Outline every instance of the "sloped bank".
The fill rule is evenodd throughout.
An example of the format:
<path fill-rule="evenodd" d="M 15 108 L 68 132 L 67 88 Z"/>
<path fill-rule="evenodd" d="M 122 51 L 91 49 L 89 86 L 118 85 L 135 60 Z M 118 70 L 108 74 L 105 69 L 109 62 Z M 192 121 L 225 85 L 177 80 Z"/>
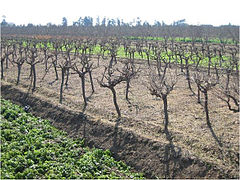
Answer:
<path fill-rule="evenodd" d="M 60 107 L 53 104 L 45 97 L 40 96 L 37 94 L 28 94 L 25 90 L 8 83 L 2 82 L 1 89 L 1 93 L 2 97 L 22 106 L 30 105 L 32 109 L 32 113 L 36 116 L 50 119 L 53 125 L 69 133 L 70 136 L 77 136 L 85 138 L 87 145 L 105 149 L 110 149 L 113 153 L 114 157 L 119 160 L 122 160 L 137 170 L 145 173 L 146 177 L 151 178 L 231 178 L 237 178 L 212 164 L 206 163 L 191 155 L 185 150 L 173 145 L 171 142 L 167 143 L 160 142 L 144 137 L 122 127 L 119 127 L 119 122 L 111 123 L 105 123 L 80 113 L 72 111 L 64 107 Z"/>

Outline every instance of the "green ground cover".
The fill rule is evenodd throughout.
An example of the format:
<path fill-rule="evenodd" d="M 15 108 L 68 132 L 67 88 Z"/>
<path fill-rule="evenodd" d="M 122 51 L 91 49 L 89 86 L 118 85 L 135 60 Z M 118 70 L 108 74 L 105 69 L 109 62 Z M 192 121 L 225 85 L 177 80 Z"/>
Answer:
<path fill-rule="evenodd" d="M 117 50 L 117 57 L 122 58 L 127 58 L 130 56 L 125 54 L 124 47 L 122 44 Z M 99 44 L 92 46 L 92 50 L 91 54 L 92 54 L 96 55 L 101 53 L 101 48 Z M 222 67 L 229 67 L 230 65 L 231 57 L 226 56 L 222 56 L 223 61 L 222 65 L 224 66 Z M 214 67 L 216 63 L 218 67 L 219 65 L 220 57 L 216 55 L 217 56 L 212 57 L 211 62 L 211 67 Z M 143 51 L 142 56 L 136 51 L 134 57 L 135 55 L 135 59 L 139 59 L 146 60 L 147 58 L 146 52 L 145 54 Z M 203 57 L 199 64 L 200 66 L 207 67 L 208 65 L 208 57 Z M 180 57 L 178 56 L 173 55 L 172 62 L 180 63 Z M 197 58 L 195 54 L 192 59 L 190 59 L 188 63 L 191 64 L 193 64 L 197 62 Z M 161 54 L 162 58 L 164 58 L 167 62 L 169 59 L 169 58 L 166 52 L 162 52 Z M 47 47 L 51 50 L 55 50 L 52 42 L 47 42 Z M 154 53 L 151 49 L 149 52 L 150 56 L 150 60 L 155 60 Z M 39 42 L 36 46 L 38 48 L 42 48 L 44 47 L 44 43 L 43 42 Z M 71 45 L 69 45 L 73 48 L 71 52 L 74 53 L 75 51 L 74 47 L 74 43 Z M 106 50 L 104 55 L 108 55 L 110 54 L 110 50 Z M 27 41 L 23 41 L 23 45 L 25 46 L 27 45 Z M 63 45 L 61 48 L 64 51 L 66 51 L 66 49 Z M 89 48 L 87 48 L 86 52 L 89 53 Z M 191 38 L 186 38 L 184 39 L 189 39 L 187 40 L 191 41 Z M 184 38 L 177 38 L 175 39 L 179 39 L 179 41 Z M 190 53 L 189 55 L 185 53 L 185 56 L 190 56 Z M 215 39 L 216 41 L 220 41 L 219 39 Z M 168 51 L 169 54 L 171 54 L 171 51 Z M 158 40 L 162 40 L 160 36 L 160 39 L 156 39 Z M 184 59 L 183 64 L 185 64 L 185 60 Z M 79 51 L 81 52 L 82 50 L 80 49 Z M 155 38 L 153 37 L 148 37 L 151 38 Z"/>
<path fill-rule="evenodd" d="M 8 179 L 71 179 L 88 178 L 93 179 L 97 178 L 112 179 L 125 178 L 129 179 L 132 178 L 136 179 L 143 178 L 143 174 L 131 172 L 130 167 L 123 163 L 124 162 L 114 160 L 109 150 L 104 151 L 104 150 L 94 148 L 92 149 L 84 146 L 84 140 L 80 139 L 73 139 L 68 137 L 66 133 L 53 127 L 49 121 L 36 117 L 29 113 L 26 113 L 23 108 L 13 104 L 7 100 L 1 99 L 1 179 Z"/>
<path fill-rule="evenodd" d="M 133 36 L 125 37 L 127 36 L 123 37 L 126 39 L 133 40 L 147 40 L 160 41 L 164 41 L 164 38 L 162 37 L 140 37 L 142 36 L 138 37 Z M 177 37 L 173 39 L 177 42 L 192 42 L 192 38 L 190 37 Z M 210 38 L 206 41 L 209 43 L 222 43 L 220 39 L 218 38 Z M 231 39 L 226 39 L 225 38 L 224 43 L 229 44 L 234 44 L 233 40 Z M 201 38 L 197 38 L 196 37 L 195 42 L 199 42 L 199 43 L 204 41 L 205 40 Z M 171 38 L 167 39 L 170 40 L 171 40 Z"/>

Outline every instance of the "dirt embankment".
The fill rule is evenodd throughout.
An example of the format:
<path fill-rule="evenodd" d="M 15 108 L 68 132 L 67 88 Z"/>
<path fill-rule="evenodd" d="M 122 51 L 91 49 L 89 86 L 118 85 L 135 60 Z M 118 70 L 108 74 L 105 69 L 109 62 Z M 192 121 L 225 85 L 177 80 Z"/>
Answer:
<path fill-rule="evenodd" d="M 169 143 L 160 142 L 140 135 L 126 128 L 119 126 L 120 121 L 110 122 L 104 122 L 100 119 L 95 118 L 80 112 L 74 111 L 65 106 L 57 106 L 52 104 L 48 97 L 44 97 L 37 93 L 33 94 L 28 94 L 25 90 L 6 82 L 2 82 L 1 90 L 2 97 L 10 100 L 17 104 L 23 105 L 30 105 L 32 109 L 32 113 L 37 116 L 50 119 L 53 125 L 69 133 L 69 136 L 85 138 L 88 146 L 106 149 L 109 149 L 113 152 L 115 159 L 122 160 L 137 170 L 145 173 L 146 177 L 151 178 L 229 178 L 238 178 L 212 164 L 207 163 L 198 159 L 187 151 L 173 144 L 170 139 Z"/>

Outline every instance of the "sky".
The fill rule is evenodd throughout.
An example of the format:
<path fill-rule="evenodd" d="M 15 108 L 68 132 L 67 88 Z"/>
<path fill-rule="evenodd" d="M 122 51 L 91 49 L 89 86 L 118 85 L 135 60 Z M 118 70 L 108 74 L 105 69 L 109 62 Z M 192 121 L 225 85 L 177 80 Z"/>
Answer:
<path fill-rule="evenodd" d="M 90 16 L 94 18 L 100 17 L 100 21 L 103 17 L 110 18 L 117 18 L 122 19 L 126 22 L 131 22 L 139 16 L 143 22 L 147 20 L 150 24 L 154 24 L 154 20 L 163 21 L 167 24 L 170 24 L 174 21 L 186 19 L 186 23 L 195 25 L 210 24 L 215 26 L 224 25 L 231 23 L 233 25 L 240 25 L 240 20 L 239 16 L 240 8 L 240 0 L 1 0 L 0 5 L 0 17 L 2 21 L 4 15 L 7 22 L 11 22 L 18 25 L 31 23 L 35 25 L 42 24 L 40 25 L 45 25 L 50 22 L 50 23 L 58 25 L 62 23 L 62 18 L 66 17 L 68 21 L 68 25 L 72 25 L 73 21 L 77 21 L 81 17 Z"/>

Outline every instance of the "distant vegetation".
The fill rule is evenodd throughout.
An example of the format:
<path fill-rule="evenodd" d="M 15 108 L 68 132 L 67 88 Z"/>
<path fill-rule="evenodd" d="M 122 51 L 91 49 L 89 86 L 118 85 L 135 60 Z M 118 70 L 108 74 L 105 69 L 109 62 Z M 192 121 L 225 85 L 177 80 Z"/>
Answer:
<path fill-rule="evenodd" d="M 234 43 L 238 42 L 239 38 L 239 26 L 235 26 L 230 24 L 216 27 L 211 25 L 198 25 L 200 26 L 186 24 L 186 20 L 184 19 L 176 21 L 170 24 L 166 24 L 164 21 L 160 22 L 156 20 L 153 25 L 146 21 L 143 22 L 140 18 L 136 18 L 131 22 L 125 22 L 121 19 L 105 18 L 101 19 L 98 17 L 95 21 L 92 17 L 87 16 L 81 17 L 70 25 L 66 17 L 62 17 L 62 25 L 57 25 L 50 23 L 46 25 L 33 25 L 31 22 L 27 25 L 21 25 L 17 26 L 13 23 L 8 23 L 4 18 L 1 24 L 2 26 L 2 35 L 22 36 L 25 35 L 29 36 L 44 35 L 59 37 L 59 36 L 76 37 L 110 37 L 127 37 L 133 40 L 139 40 L 143 38 L 147 40 L 160 40 L 165 37 L 179 38 L 179 41 L 190 42 L 192 38 L 197 42 L 207 38 L 209 42 L 216 43 Z"/>

